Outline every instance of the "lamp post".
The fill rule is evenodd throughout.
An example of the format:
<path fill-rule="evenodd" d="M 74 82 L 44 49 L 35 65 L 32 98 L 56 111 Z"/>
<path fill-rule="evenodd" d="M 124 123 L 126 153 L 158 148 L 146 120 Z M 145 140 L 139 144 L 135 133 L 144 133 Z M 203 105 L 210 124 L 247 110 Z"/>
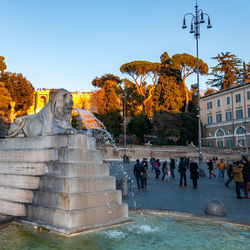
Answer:
<path fill-rule="evenodd" d="M 246 120 L 247 116 L 246 109 L 247 109 L 246 104 L 246 95 L 245 91 L 246 87 L 246 66 L 244 61 L 243 66 L 243 79 L 244 93 L 243 91 L 244 97 L 244 117 L 245 133 L 245 141 L 246 153 L 246 157 L 248 157 L 248 145 L 247 130 L 247 118 Z"/>
<path fill-rule="evenodd" d="M 189 13 L 185 14 L 184 17 L 183 22 L 182 29 L 186 29 L 187 28 L 186 21 L 186 16 L 191 16 L 191 26 L 190 33 L 195 35 L 194 36 L 195 40 L 196 38 L 196 44 L 197 64 L 197 100 L 198 106 L 197 111 L 198 109 L 198 116 L 197 114 L 198 120 L 198 132 L 199 152 L 199 167 L 203 170 L 200 172 L 204 173 L 204 171 L 202 166 L 203 160 L 202 152 L 201 131 L 200 110 L 200 94 L 199 73 L 199 61 L 198 44 L 198 40 L 200 36 L 200 24 L 205 23 L 204 15 L 208 18 L 207 24 L 208 22 L 207 27 L 208 29 L 212 28 L 212 26 L 210 22 L 210 18 L 208 14 L 204 13 L 202 9 L 198 9 L 197 1 L 196 0 L 195 10 L 195 14 Z"/>

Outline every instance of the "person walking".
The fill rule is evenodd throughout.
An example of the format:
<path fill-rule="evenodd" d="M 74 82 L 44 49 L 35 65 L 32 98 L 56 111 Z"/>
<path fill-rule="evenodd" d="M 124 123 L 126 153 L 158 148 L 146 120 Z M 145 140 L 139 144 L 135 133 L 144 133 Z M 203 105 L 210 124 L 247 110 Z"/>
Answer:
<path fill-rule="evenodd" d="M 166 174 L 165 170 L 167 167 L 167 161 L 164 161 L 162 165 L 162 174 L 163 174 L 162 179 L 164 182 L 164 179 Z"/>
<path fill-rule="evenodd" d="M 175 176 L 175 159 L 172 159 L 171 157 L 170 164 L 170 168 L 171 176 L 174 180 Z"/>
<path fill-rule="evenodd" d="M 236 162 L 236 163 L 234 162 L 232 166 L 233 173 L 234 177 L 235 185 L 235 189 L 237 197 L 237 199 L 243 199 L 242 195 L 241 197 L 240 188 L 241 184 L 243 181 L 242 169 L 244 168 L 240 167 L 240 162 Z"/>
<path fill-rule="evenodd" d="M 180 174 L 180 185 L 181 189 L 183 186 L 182 183 L 184 178 L 184 187 L 187 188 L 186 172 L 187 168 L 186 162 L 182 156 L 180 159 L 179 167 L 178 165 L 178 171 Z"/>
<path fill-rule="evenodd" d="M 229 187 L 229 183 L 234 179 L 233 173 L 232 164 L 229 164 L 227 167 L 227 174 L 229 179 L 228 180 L 225 184 L 226 187 Z"/>
<path fill-rule="evenodd" d="M 163 181 L 169 181 L 170 176 L 169 175 L 169 168 L 167 164 L 167 161 L 164 162 L 165 163 L 166 162 L 166 165 L 163 171 L 164 172 L 164 176 Z"/>
<path fill-rule="evenodd" d="M 197 181 L 199 177 L 199 173 L 198 170 L 199 168 L 197 162 L 196 163 L 194 159 L 192 159 L 190 165 L 189 164 L 190 175 L 190 179 L 192 179 L 193 185 L 193 189 L 197 189 Z"/>
<path fill-rule="evenodd" d="M 141 175 L 142 181 L 142 188 L 145 189 L 146 189 L 147 185 L 148 171 L 148 166 L 147 161 L 144 160 L 142 164 L 142 172 L 141 170 L 142 176 Z"/>
<path fill-rule="evenodd" d="M 161 164 L 158 158 L 155 162 L 155 171 L 156 179 L 158 179 L 160 175 L 160 168 Z"/>
<path fill-rule="evenodd" d="M 136 161 L 136 164 L 134 166 L 134 175 L 136 179 L 138 188 L 139 191 L 142 187 L 143 189 L 142 176 L 142 165 L 139 160 L 138 158 Z"/>
<path fill-rule="evenodd" d="M 248 196 L 248 192 L 250 188 L 250 164 L 248 160 L 245 156 L 242 156 L 242 158 L 241 162 L 243 166 L 243 171 L 242 169 L 244 184 L 244 194 L 245 192 L 244 198 L 249 199 L 250 197 Z"/>
<path fill-rule="evenodd" d="M 155 167 L 155 159 L 153 156 L 150 160 L 151 167 L 151 171 L 153 171 Z"/>
<path fill-rule="evenodd" d="M 215 176 L 213 177 L 216 178 L 216 176 L 213 172 L 213 162 L 211 158 L 207 163 L 209 172 L 209 177 L 211 180 L 211 176 Z"/>
<path fill-rule="evenodd" d="M 219 171 L 219 179 L 223 180 L 224 179 L 224 175 L 226 166 L 226 164 L 222 158 L 216 165 L 215 169 L 217 169 L 218 167 Z"/>

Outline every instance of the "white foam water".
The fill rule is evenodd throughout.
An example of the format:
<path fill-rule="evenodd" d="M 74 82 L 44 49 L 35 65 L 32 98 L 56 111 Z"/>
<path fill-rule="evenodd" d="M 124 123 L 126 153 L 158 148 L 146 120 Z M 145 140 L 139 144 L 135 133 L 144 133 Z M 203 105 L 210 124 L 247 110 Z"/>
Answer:
<path fill-rule="evenodd" d="M 98 119 L 91 113 L 85 110 L 78 108 L 73 108 L 73 115 L 75 110 L 79 116 L 80 120 L 81 120 L 80 129 L 85 129 L 89 135 L 94 137 L 99 140 L 106 142 L 104 143 L 109 143 L 113 145 L 116 151 L 119 152 L 118 148 L 116 147 L 115 142 L 112 136 L 106 129 L 106 128 L 102 122 Z"/>

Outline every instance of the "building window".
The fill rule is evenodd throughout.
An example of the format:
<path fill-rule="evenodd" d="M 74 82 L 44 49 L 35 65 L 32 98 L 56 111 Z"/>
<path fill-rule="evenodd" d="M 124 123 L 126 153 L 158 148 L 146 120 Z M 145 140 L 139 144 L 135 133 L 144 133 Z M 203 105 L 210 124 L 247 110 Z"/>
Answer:
<path fill-rule="evenodd" d="M 236 109 L 236 119 L 240 119 L 243 118 L 243 110 L 242 109 L 238 109 L 237 111 Z"/>
<path fill-rule="evenodd" d="M 231 140 L 227 140 L 226 145 L 227 143 L 227 148 L 232 148 L 233 146 L 233 141 Z"/>
<path fill-rule="evenodd" d="M 236 134 L 244 134 L 245 133 L 245 129 L 242 127 L 238 127 L 236 130 Z"/>
<path fill-rule="evenodd" d="M 213 119 L 212 115 L 208 115 L 208 124 L 212 124 L 213 123 Z"/>
<path fill-rule="evenodd" d="M 220 107 L 220 99 L 217 99 L 217 107 Z"/>
<path fill-rule="evenodd" d="M 248 117 L 250 117 L 250 107 L 248 107 Z"/>
<path fill-rule="evenodd" d="M 207 109 L 209 109 L 207 110 L 212 109 L 212 102 L 208 102 L 207 105 Z"/>
<path fill-rule="evenodd" d="M 250 100 L 250 91 L 247 91 L 247 100 Z"/>
<path fill-rule="evenodd" d="M 224 136 L 224 133 L 222 129 L 218 129 L 220 130 L 217 130 L 216 135 L 217 137 Z"/>
<path fill-rule="evenodd" d="M 230 105 L 231 101 L 230 100 L 230 96 L 228 96 L 227 99 L 227 105 Z"/>
<path fill-rule="evenodd" d="M 241 94 L 236 94 L 236 103 L 241 102 Z"/>
<path fill-rule="evenodd" d="M 244 139 L 238 139 L 238 146 L 240 147 L 244 147 Z"/>
<path fill-rule="evenodd" d="M 214 145 L 213 141 L 209 141 L 208 144 L 209 147 L 213 147 Z"/>
<path fill-rule="evenodd" d="M 216 114 L 216 122 L 221 122 L 222 121 L 222 117 L 221 113 L 217 113 L 219 114 Z"/>
<path fill-rule="evenodd" d="M 232 112 L 230 111 L 226 111 L 226 120 L 228 121 L 232 120 Z"/>
<path fill-rule="evenodd" d="M 218 147 L 223 147 L 223 141 L 218 141 L 217 143 Z"/>

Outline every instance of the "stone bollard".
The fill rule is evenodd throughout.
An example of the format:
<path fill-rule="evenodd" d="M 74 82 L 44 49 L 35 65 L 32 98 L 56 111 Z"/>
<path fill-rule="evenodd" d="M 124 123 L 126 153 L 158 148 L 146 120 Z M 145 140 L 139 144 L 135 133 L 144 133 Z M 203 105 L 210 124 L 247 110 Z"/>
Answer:
<path fill-rule="evenodd" d="M 129 157 L 125 154 L 124 153 L 123 159 L 123 163 L 128 164 L 130 163 L 130 161 Z"/>
<path fill-rule="evenodd" d="M 122 196 L 127 196 L 128 194 L 128 178 L 125 176 L 123 176 L 122 179 L 117 179 L 116 182 L 116 188 L 117 190 L 121 190 L 122 192 Z"/>
<path fill-rule="evenodd" d="M 219 216 L 223 217 L 227 215 L 226 210 L 223 203 L 217 200 L 211 200 L 206 203 L 205 209 L 205 213 L 208 215 Z"/>

